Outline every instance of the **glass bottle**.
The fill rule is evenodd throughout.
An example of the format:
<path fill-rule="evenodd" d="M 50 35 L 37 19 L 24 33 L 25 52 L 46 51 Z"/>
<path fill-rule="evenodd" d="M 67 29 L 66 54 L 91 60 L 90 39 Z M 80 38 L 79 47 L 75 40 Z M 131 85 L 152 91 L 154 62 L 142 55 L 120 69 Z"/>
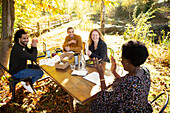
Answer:
<path fill-rule="evenodd" d="M 80 63 L 80 69 L 82 70 L 86 70 L 86 63 L 83 51 L 82 49 L 80 55 L 80 60 L 79 65 Z"/>

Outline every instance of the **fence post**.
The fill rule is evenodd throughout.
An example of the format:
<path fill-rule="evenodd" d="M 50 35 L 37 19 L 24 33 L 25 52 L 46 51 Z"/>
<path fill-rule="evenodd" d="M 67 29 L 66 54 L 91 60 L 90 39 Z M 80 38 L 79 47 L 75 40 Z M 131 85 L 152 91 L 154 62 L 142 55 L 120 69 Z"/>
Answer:
<path fill-rule="evenodd" d="M 38 21 L 37 23 L 37 31 L 38 37 L 40 34 L 40 26 Z"/>
<path fill-rule="evenodd" d="M 50 22 L 48 20 L 48 30 L 50 33 Z"/>
<path fill-rule="evenodd" d="M 61 20 L 60 18 L 59 22 L 61 26 L 62 25 Z"/>

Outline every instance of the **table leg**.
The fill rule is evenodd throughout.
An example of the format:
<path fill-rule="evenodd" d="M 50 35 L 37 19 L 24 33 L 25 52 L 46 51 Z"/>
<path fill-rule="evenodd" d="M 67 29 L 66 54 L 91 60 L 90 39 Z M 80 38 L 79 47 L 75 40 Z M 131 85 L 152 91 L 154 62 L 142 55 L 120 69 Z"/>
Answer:
<path fill-rule="evenodd" d="M 72 113 L 74 113 L 73 101 L 73 97 L 70 95 L 69 94 L 69 99 L 70 111 Z"/>

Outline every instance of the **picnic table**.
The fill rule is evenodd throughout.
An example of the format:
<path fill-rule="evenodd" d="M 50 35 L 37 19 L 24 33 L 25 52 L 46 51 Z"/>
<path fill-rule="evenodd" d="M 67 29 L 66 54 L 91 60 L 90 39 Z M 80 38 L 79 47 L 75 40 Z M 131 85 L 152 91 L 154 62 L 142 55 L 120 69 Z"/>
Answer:
<path fill-rule="evenodd" d="M 72 71 L 69 65 L 66 69 L 56 69 L 55 66 L 44 65 L 40 65 L 41 68 L 51 77 L 53 81 L 55 81 L 57 85 L 58 85 L 62 88 L 69 94 L 69 98 L 70 110 L 72 112 L 74 112 L 73 105 L 73 99 L 75 98 L 80 102 L 83 104 L 85 104 L 95 98 L 95 97 L 101 90 L 100 86 L 85 79 L 81 76 L 77 76 L 71 75 Z M 114 77 L 110 70 L 111 69 L 105 69 L 105 75 L 108 76 L 112 76 L 112 81 L 114 81 Z M 93 72 L 96 72 L 96 68 L 92 67 L 90 67 L 86 66 L 86 70 L 88 71 L 88 75 L 89 74 Z M 47 59 L 47 57 L 42 57 L 44 58 L 38 58 L 37 60 L 37 64 L 40 59 Z M 74 56 L 70 61 L 69 59 L 69 63 L 73 63 L 74 61 Z M 53 47 L 49 49 L 52 51 L 57 47 Z M 108 86 L 108 88 L 110 84 L 111 85 L 110 83 Z"/>

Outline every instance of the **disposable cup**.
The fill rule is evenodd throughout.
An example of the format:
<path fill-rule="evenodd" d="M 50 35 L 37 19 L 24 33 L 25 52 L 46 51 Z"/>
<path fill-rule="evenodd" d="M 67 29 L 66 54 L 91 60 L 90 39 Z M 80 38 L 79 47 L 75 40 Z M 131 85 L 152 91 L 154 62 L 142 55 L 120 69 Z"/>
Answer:
<path fill-rule="evenodd" d="M 46 50 L 48 51 L 45 53 L 47 53 L 47 57 L 50 58 L 51 57 L 50 50 Z"/>
<path fill-rule="evenodd" d="M 72 63 L 70 65 L 71 70 L 75 70 L 75 65 L 76 64 Z"/>

